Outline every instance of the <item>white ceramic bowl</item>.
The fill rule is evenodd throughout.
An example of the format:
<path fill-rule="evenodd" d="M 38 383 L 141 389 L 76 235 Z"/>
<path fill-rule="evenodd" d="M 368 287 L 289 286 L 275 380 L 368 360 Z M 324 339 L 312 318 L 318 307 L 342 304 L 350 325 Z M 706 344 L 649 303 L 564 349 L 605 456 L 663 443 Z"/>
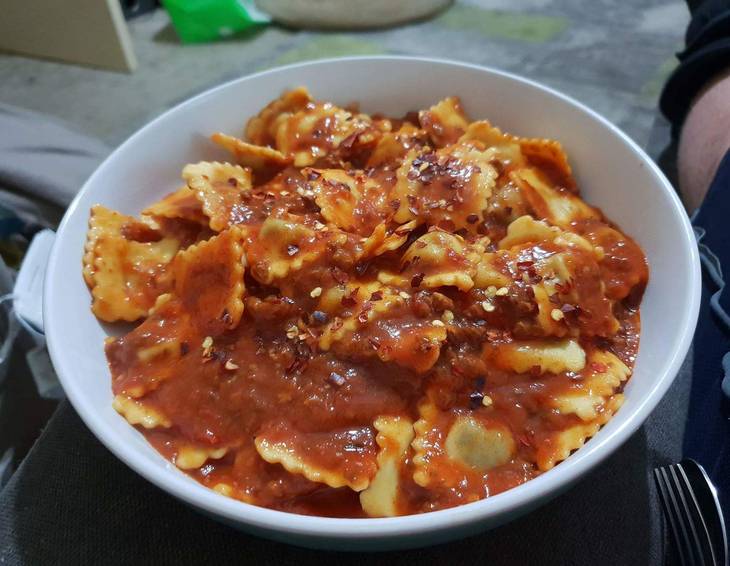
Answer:
<path fill-rule="evenodd" d="M 93 433 L 120 459 L 154 484 L 201 510 L 250 532 L 292 543 L 325 548 L 376 549 L 426 545 L 471 534 L 501 524 L 549 500 L 611 454 L 640 426 L 670 386 L 688 349 L 696 323 L 700 294 L 700 267 L 691 225 L 672 187 L 648 156 L 612 124 L 572 99 L 527 80 L 494 70 L 446 61 L 392 57 L 369 57 L 319 61 L 279 68 L 224 84 L 175 107 L 141 129 L 110 155 L 87 182 L 65 215 L 49 262 L 44 294 L 44 321 L 51 358 L 70 401 Z M 106 330 L 89 311 L 90 297 L 81 275 L 81 260 L 90 206 L 97 202 L 131 215 L 179 186 L 182 165 L 203 159 L 224 157 L 206 138 L 214 131 L 239 132 L 246 120 L 286 88 L 305 84 L 315 96 L 343 104 L 359 100 L 363 110 L 395 115 L 428 106 L 446 95 L 458 95 L 471 118 L 486 118 L 506 130 L 519 135 L 555 138 L 564 143 L 585 199 L 600 207 L 644 248 L 652 271 L 642 306 L 641 346 L 634 374 L 625 390 L 625 403 L 613 419 L 587 444 L 554 469 L 518 487 L 476 503 L 422 515 L 373 519 L 343 519 L 300 516 L 253 506 L 219 495 L 190 479 L 163 458 L 111 408 L 110 376 L 102 349 Z"/>

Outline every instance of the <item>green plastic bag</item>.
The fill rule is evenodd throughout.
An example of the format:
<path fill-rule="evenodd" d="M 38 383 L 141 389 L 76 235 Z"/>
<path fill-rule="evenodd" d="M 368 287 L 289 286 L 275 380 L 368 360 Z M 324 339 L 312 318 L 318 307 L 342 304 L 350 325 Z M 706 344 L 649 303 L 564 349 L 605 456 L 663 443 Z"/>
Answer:
<path fill-rule="evenodd" d="M 175 29 L 182 42 L 187 43 L 205 42 L 225 38 L 252 27 L 270 22 L 270 17 L 256 7 L 253 0 L 163 0 L 162 2 L 169 14 Z"/>

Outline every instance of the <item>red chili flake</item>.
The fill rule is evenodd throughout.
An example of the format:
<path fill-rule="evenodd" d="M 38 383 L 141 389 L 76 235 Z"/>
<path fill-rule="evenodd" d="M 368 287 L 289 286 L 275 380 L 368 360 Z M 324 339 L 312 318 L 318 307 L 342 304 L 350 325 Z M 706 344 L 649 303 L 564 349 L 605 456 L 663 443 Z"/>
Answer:
<path fill-rule="evenodd" d="M 418 273 L 412 277 L 411 282 L 411 287 L 415 288 L 420 286 L 425 276 L 425 273 Z"/>
<path fill-rule="evenodd" d="M 342 297 L 342 300 L 340 301 L 344 307 L 354 307 L 357 303 L 357 293 L 360 289 L 360 287 L 355 287 L 348 296 Z"/>
<path fill-rule="evenodd" d="M 367 310 L 363 310 L 358 314 L 357 319 L 358 321 L 363 324 L 367 323 L 369 319 Z"/>
<path fill-rule="evenodd" d="M 598 362 L 592 362 L 591 364 L 591 368 L 595 371 L 599 373 L 604 373 L 608 370 L 608 366 L 606 364 Z"/>
<path fill-rule="evenodd" d="M 431 168 L 426 168 L 421 174 L 419 180 L 424 186 L 428 186 L 432 183 L 435 176 Z"/>
<path fill-rule="evenodd" d="M 571 281 L 568 281 L 563 284 L 559 283 L 556 283 L 555 286 L 559 293 L 564 294 L 568 294 L 572 289 L 572 285 Z"/>
<path fill-rule="evenodd" d="M 421 240 L 418 240 L 415 242 L 416 248 L 421 249 L 425 248 L 427 246 L 426 242 L 425 242 Z"/>
<path fill-rule="evenodd" d="M 410 231 L 411 230 L 407 227 L 399 227 L 394 230 L 395 235 L 402 236 L 407 235 Z"/>
<path fill-rule="evenodd" d="M 416 216 L 418 215 L 418 211 L 416 207 L 417 203 L 417 200 L 415 196 L 411 195 L 407 195 L 408 205 L 409 203 L 408 209 L 411 213 L 412 215 Z"/>
<path fill-rule="evenodd" d="M 444 219 L 446 220 L 443 220 L 438 223 L 438 227 L 448 232 L 452 232 L 455 230 L 455 226 L 454 222 L 448 219 Z"/>
<path fill-rule="evenodd" d="M 302 341 L 298 341 L 295 346 L 294 353 L 295 358 L 287 368 L 286 373 L 292 373 L 302 371 L 307 365 L 311 356 L 311 350 L 307 343 Z"/>
<path fill-rule="evenodd" d="M 521 260 L 516 263 L 518 269 L 522 270 L 526 270 L 533 266 L 534 265 L 534 261 L 530 260 Z"/>
<path fill-rule="evenodd" d="M 308 180 L 313 181 L 321 177 L 321 175 L 318 171 L 314 170 L 310 170 L 308 173 L 307 178 Z"/>
<path fill-rule="evenodd" d="M 526 447 L 530 447 L 531 445 L 530 441 L 529 440 L 526 435 L 522 434 L 518 435 L 518 439 L 521 444 Z"/>
<path fill-rule="evenodd" d="M 411 265 L 414 267 L 420 262 L 421 258 L 420 256 L 414 256 L 412 260 L 412 261 Z"/>
<path fill-rule="evenodd" d="M 356 140 L 359 136 L 361 132 L 355 132 L 346 137 L 340 144 L 340 147 L 342 147 L 346 149 L 350 149 L 353 145 Z"/>
<path fill-rule="evenodd" d="M 395 199 L 391 201 L 390 201 L 389 205 L 394 212 L 396 212 L 399 210 L 400 206 L 400 201 L 399 199 Z"/>
<path fill-rule="evenodd" d="M 287 367 L 285 371 L 287 375 L 294 373 L 301 371 L 305 367 L 306 363 L 302 360 L 296 357 Z"/>
<path fill-rule="evenodd" d="M 471 213 L 473 214 L 468 215 L 466 219 L 469 224 L 473 224 L 477 222 L 478 222 L 479 218 L 477 214 Z"/>
<path fill-rule="evenodd" d="M 334 280 L 338 282 L 339 284 L 344 285 L 349 280 L 349 276 L 344 271 L 337 267 L 332 267 L 330 270 L 332 276 Z"/>
<path fill-rule="evenodd" d="M 465 375 L 463 371 L 457 366 L 456 365 L 452 365 L 451 368 L 452 373 L 457 376 L 462 377 Z"/>
<path fill-rule="evenodd" d="M 237 187 L 238 184 L 237 179 L 236 179 L 232 177 L 227 180 L 228 184 L 232 186 L 233 187 Z"/>
<path fill-rule="evenodd" d="M 182 356 L 186 355 L 190 350 L 190 347 L 188 342 L 183 341 L 180 345 L 180 351 Z"/>
<path fill-rule="evenodd" d="M 289 244 L 288 246 L 287 244 L 287 253 L 289 256 L 293 256 L 297 254 L 299 252 L 299 248 L 298 246 L 293 244 Z"/>
<path fill-rule="evenodd" d="M 487 338 L 491 341 L 496 341 L 502 338 L 504 334 L 500 331 L 495 329 L 488 329 L 486 332 Z"/>
<path fill-rule="evenodd" d="M 331 326 L 331 331 L 334 332 L 340 329 L 343 325 L 343 320 L 336 316 Z"/>
<path fill-rule="evenodd" d="M 382 291 L 376 291 L 371 294 L 370 301 L 377 301 L 382 300 L 383 296 L 383 295 Z"/>
<path fill-rule="evenodd" d="M 381 346 L 381 345 L 377 339 L 373 338 L 368 338 L 368 342 L 374 350 L 378 350 Z"/>

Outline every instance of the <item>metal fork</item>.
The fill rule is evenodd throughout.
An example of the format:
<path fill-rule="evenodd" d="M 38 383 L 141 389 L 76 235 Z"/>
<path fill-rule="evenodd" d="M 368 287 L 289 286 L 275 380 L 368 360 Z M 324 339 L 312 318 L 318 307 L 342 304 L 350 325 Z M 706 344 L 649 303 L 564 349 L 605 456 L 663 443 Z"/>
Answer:
<path fill-rule="evenodd" d="M 663 508 L 680 562 L 684 566 L 727 566 L 727 540 L 722 512 L 715 489 L 702 467 L 693 460 L 684 460 L 680 463 L 661 467 L 654 469 L 654 478 Z"/>

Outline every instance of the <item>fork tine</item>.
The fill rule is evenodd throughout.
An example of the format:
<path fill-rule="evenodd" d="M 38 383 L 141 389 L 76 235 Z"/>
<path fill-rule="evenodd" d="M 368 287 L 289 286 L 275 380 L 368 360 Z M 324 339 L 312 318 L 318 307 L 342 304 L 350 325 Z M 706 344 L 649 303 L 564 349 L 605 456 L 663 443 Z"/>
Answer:
<path fill-rule="evenodd" d="M 654 471 L 655 482 L 660 496 L 660 500 L 664 509 L 665 515 L 669 523 L 673 537 L 672 539 L 679 555 L 680 563 L 684 566 L 690 564 L 690 560 L 687 555 L 689 550 L 686 546 L 686 540 L 679 526 L 679 519 L 676 514 L 676 509 L 673 505 L 669 493 L 669 487 L 665 479 L 663 472 L 663 468 L 656 468 Z"/>
<path fill-rule="evenodd" d="M 705 520 L 691 484 L 681 464 L 674 464 L 672 468 L 677 481 L 679 488 L 684 495 L 687 505 L 690 509 L 691 513 L 689 516 L 697 532 L 699 539 L 697 548 L 702 558 L 703 562 L 714 566 L 718 564 L 708 527 Z"/>
<path fill-rule="evenodd" d="M 690 548 L 693 556 L 699 560 L 699 564 L 704 565 L 705 561 L 701 548 L 700 538 L 697 532 L 696 525 L 679 478 L 676 469 L 676 465 L 670 465 L 668 472 L 670 479 L 672 490 L 679 506 L 679 513 L 688 535 L 690 542 Z"/>

